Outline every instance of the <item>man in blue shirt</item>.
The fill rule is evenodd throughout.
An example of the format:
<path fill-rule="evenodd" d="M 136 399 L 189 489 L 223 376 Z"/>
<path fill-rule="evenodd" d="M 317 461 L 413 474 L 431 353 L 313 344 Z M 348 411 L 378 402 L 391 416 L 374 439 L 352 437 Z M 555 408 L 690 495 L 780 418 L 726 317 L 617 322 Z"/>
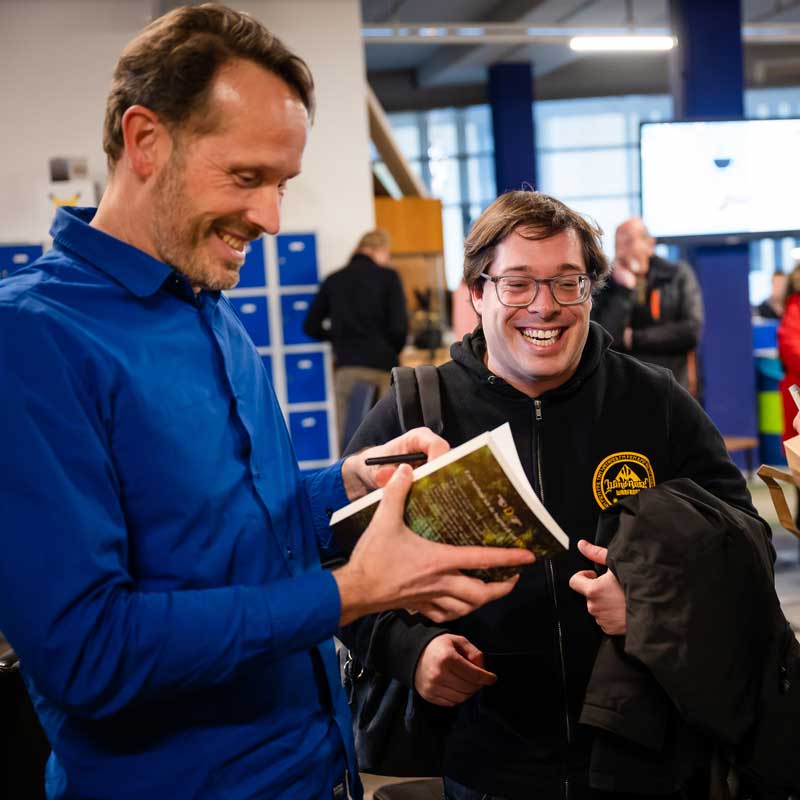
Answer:
<path fill-rule="evenodd" d="M 215 5 L 180 8 L 151 24 L 124 50 L 114 75 L 103 138 L 112 177 L 99 209 L 59 209 L 52 230 L 54 248 L 38 262 L 0 283 L 0 350 L 4 549 L 0 565 L 0 626 L 20 655 L 29 690 L 53 749 L 45 782 L 49 798 L 320 798 L 360 796 L 347 707 L 341 690 L 331 636 L 341 624 L 392 606 L 418 610 L 435 620 L 450 620 L 508 592 L 514 582 L 488 585 L 460 573 L 458 569 L 527 563 L 530 554 L 481 548 L 452 548 L 423 541 L 403 526 L 402 510 L 411 470 L 401 466 L 387 483 L 385 499 L 346 565 L 331 573 L 321 570 L 318 552 L 328 536 L 327 512 L 384 482 L 391 470 L 365 467 L 362 454 L 301 479 L 281 412 L 258 355 L 220 290 L 236 285 L 247 241 L 278 230 L 280 203 L 288 180 L 298 173 L 313 105 L 313 84 L 305 64 L 252 18 Z M 422 450 L 435 457 L 448 445 L 422 428 L 376 449 L 374 455 Z"/>

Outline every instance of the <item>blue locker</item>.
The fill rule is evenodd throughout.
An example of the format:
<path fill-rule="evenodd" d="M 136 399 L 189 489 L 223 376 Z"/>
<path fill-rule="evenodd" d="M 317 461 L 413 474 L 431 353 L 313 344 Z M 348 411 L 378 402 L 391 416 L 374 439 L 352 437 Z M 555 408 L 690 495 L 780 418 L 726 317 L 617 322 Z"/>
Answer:
<path fill-rule="evenodd" d="M 302 326 L 315 294 L 303 293 L 302 294 L 281 295 L 281 306 L 283 330 L 283 340 L 286 345 L 311 343 L 315 341 L 303 332 Z"/>
<path fill-rule="evenodd" d="M 319 283 L 317 265 L 316 243 L 314 234 L 280 234 L 276 237 L 280 285 L 310 285 Z"/>
<path fill-rule="evenodd" d="M 9 244 L 5 245 L 0 245 L 0 278 L 6 277 L 15 271 L 31 263 L 41 256 L 43 252 L 42 246 L 38 244 Z"/>
<path fill-rule="evenodd" d="M 287 384 L 288 403 L 324 402 L 326 398 L 324 361 L 322 352 L 310 352 L 312 353 L 291 354 L 285 355 L 285 361 Z"/>
<path fill-rule="evenodd" d="M 240 272 L 240 280 L 237 288 L 258 287 L 267 286 L 264 244 L 263 237 L 250 242 L 247 246 L 245 261 Z"/>
<path fill-rule="evenodd" d="M 328 416 L 326 411 L 315 411 L 311 412 L 294 412 L 289 414 L 289 426 L 297 457 L 299 461 L 308 461 L 329 459 L 330 454 L 328 440 Z"/>
<path fill-rule="evenodd" d="M 230 302 L 256 346 L 270 346 L 270 339 L 268 317 L 267 299 L 261 295 L 254 297 L 241 297 L 229 298 Z"/>

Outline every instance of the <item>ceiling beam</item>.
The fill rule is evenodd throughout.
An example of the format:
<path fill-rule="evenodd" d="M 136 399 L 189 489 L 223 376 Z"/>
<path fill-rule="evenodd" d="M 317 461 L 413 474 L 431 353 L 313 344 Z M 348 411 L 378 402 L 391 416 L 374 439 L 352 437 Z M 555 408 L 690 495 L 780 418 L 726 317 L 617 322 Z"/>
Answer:
<path fill-rule="evenodd" d="M 472 40 L 470 49 L 456 48 L 444 48 L 439 50 L 416 69 L 417 84 L 422 87 L 426 87 L 436 84 L 444 72 L 474 58 L 482 48 L 483 43 L 477 40 Z M 514 22 L 518 23 L 538 6 L 542 4 L 543 0 L 501 0 L 487 11 L 487 17 L 493 20 L 495 24 Z M 470 28 L 468 23 L 464 28 Z"/>
<path fill-rule="evenodd" d="M 421 179 L 412 171 L 408 162 L 396 144 L 388 119 L 379 100 L 369 85 L 366 85 L 366 94 L 370 137 L 381 159 L 386 166 L 403 196 L 414 197 L 428 197 L 428 191 Z"/>

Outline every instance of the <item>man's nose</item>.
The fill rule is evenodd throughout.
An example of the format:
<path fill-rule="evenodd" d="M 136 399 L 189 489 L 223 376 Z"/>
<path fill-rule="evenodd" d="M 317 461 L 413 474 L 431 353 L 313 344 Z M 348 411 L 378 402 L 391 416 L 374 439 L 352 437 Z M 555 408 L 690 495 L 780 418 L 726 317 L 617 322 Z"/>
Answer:
<path fill-rule="evenodd" d="M 537 293 L 532 302 L 527 306 L 527 310 L 532 313 L 537 313 L 541 316 L 551 316 L 559 310 L 560 306 L 554 299 L 550 284 L 539 284 Z"/>
<path fill-rule="evenodd" d="M 271 235 L 278 233 L 280 226 L 280 209 L 282 196 L 277 186 L 264 186 L 256 193 L 246 214 L 247 221 L 251 224 L 258 227 L 264 232 Z"/>

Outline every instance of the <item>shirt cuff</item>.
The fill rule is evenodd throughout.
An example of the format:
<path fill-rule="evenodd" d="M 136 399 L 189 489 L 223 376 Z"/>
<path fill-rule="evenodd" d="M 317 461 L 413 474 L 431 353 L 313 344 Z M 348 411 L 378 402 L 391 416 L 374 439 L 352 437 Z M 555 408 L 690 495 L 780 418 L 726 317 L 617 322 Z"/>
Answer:
<path fill-rule="evenodd" d="M 260 612 L 254 619 L 253 636 L 261 640 L 261 647 L 266 645 L 273 654 L 296 652 L 309 649 L 332 637 L 338 631 L 341 614 L 341 599 L 336 580 L 329 571 L 316 569 L 287 580 L 280 581 L 261 588 L 260 596 L 262 601 Z"/>
<path fill-rule="evenodd" d="M 329 520 L 332 513 L 350 502 L 346 494 L 342 478 L 342 459 L 334 464 L 305 474 L 303 478 L 311 506 L 313 523 L 320 548 L 326 550 L 330 548 L 332 536 Z"/>

